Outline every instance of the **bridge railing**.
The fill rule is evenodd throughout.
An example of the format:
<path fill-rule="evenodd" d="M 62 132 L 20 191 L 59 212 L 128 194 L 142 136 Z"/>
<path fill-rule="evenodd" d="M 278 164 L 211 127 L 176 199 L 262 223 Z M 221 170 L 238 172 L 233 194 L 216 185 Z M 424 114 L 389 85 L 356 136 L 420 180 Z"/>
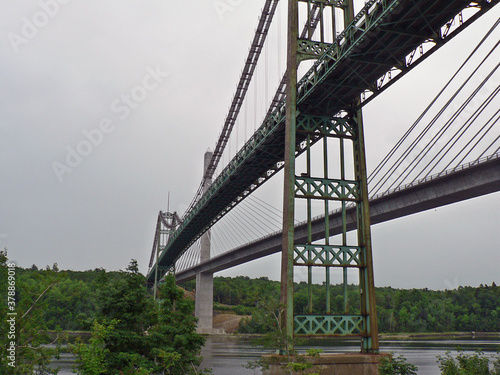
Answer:
<path fill-rule="evenodd" d="M 470 162 L 456 166 L 456 167 L 449 169 L 443 171 L 426 177 L 418 180 L 413 181 L 407 184 L 403 185 L 397 187 L 378 194 L 374 196 L 370 197 L 370 200 L 378 199 L 387 195 L 410 188 L 414 186 L 446 176 L 451 175 L 455 173 L 481 164 L 493 160 L 500 158 L 500 151 L 491 155 L 482 157 Z"/>

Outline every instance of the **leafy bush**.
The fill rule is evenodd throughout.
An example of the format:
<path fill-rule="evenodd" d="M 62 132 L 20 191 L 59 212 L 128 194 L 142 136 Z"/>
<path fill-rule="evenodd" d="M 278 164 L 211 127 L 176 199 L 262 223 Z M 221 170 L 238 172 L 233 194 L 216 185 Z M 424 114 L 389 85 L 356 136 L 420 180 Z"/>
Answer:
<path fill-rule="evenodd" d="M 489 366 L 490 362 L 488 357 L 485 357 L 481 351 L 477 351 L 476 353 L 468 355 L 460 351 L 456 358 L 453 357 L 449 351 L 448 351 L 445 356 L 437 356 L 442 375 L 500 375 L 500 357 L 497 357 L 493 363 L 493 368 L 490 372 Z"/>
<path fill-rule="evenodd" d="M 401 355 L 396 358 L 392 356 L 382 358 L 379 368 L 379 375 L 417 375 L 418 368 L 415 365 L 407 363 L 405 357 Z"/>

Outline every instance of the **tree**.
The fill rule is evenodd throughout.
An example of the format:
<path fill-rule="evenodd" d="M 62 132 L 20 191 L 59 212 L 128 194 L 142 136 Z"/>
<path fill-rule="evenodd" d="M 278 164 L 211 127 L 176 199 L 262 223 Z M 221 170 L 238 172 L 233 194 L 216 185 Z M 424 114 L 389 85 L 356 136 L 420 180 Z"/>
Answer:
<path fill-rule="evenodd" d="M 102 284 L 99 292 L 98 321 L 105 326 L 113 325 L 113 329 L 108 331 L 104 339 L 105 347 L 109 352 L 105 359 L 106 374 L 131 374 L 142 368 L 147 369 L 151 367 L 151 363 L 147 359 L 150 349 L 146 333 L 148 329 L 154 322 L 154 314 L 153 299 L 147 292 L 145 285 L 145 277 L 139 273 L 137 261 L 133 259 L 126 270 L 122 272 L 119 278 L 114 278 Z"/>
<path fill-rule="evenodd" d="M 489 358 L 482 356 L 483 353 L 479 351 L 473 354 L 468 355 L 460 351 L 455 360 L 449 351 L 444 357 L 440 356 L 437 357 L 439 362 L 439 367 L 443 375 L 500 375 L 500 357 L 497 357 L 493 364 L 493 369 L 489 371 Z"/>
<path fill-rule="evenodd" d="M 175 283 L 175 277 L 172 275 L 167 275 L 159 288 L 159 301 L 156 312 L 157 316 L 157 323 L 148 331 L 151 349 L 151 354 L 156 365 L 153 372 L 167 375 L 172 374 L 199 374 L 197 369 L 201 362 L 200 351 L 205 342 L 204 337 L 196 333 L 196 319 L 194 316 L 194 302 L 185 297 L 183 290 L 177 287 Z"/>
<path fill-rule="evenodd" d="M 77 358 L 77 369 L 81 375 L 141 375 L 160 374 L 164 375 L 199 374 L 197 368 L 201 362 L 200 352 L 205 340 L 201 335 L 196 334 L 196 319 L 193 315 L 194 305 L 192 301 L 185 297 L 183 291 L 175 285 L 174 276 L 167 276 L 164 283 L 160 286 L 158 304 L 154 302 L 152 296 L 147 290 L 144 276 L 139 273 L 136 260 L 132 260 L 128 268 L 117 277 L 109 279 L 105 275 L 101 275 L 98 282 L 100 303 L 96 320 L 93 326 L 92 337 L 88 345 L 80 343 L 72 348 Z"/>
<path fill-rule="evenodd" d="M 393 356 L 387 357 L 383 357 L 380 363 L 378 371 L 379 375 L 417 375 L 418 368 L 414 365 L 406 362 L 406 358 L 401 355 L 395 358 Z"/>
<path fill-rule="evenodd" d="M 91 337 L 88 344 L 83 344 L 80 339 L 75 345 L 70 346 L 71 350 L 77 359 L 74 368 L 78 374 L 85 375 L 100 375 L 106 372 L 104 365 L 106 356 L 109 355 L 109 350 L 105 346 L 105 342 L 109 334 L 114 328 L 114 324 L 116 324 L 116 320 L 113 320 L 110 325 L 106 326 L 99 323 L 95 320 L 91 332 Z"/>
<path fill-rule="evenodd" d="M 42 374 L 57 374 L 58 370 L 49 366 L 52 358 L 58 356 L 60 349 L 59 335 L 52 341 L 44 332 L 46 327 L 43 317 L 43 312 L 47 305 L 47 295 L 51 288 L 63 278 L 64 274 L 59 273 L 56 264 L 52 269 L 47 266 L 46 270 L 38 271 L 35 279 L 23 279 L 18 273 L 19 269 L 13 264 L 8 262 L 6 249 L 0 252 L 0 285 L 8 286 L 12 289 L 2 288 L 1 293 L 2 302 L 0 306 L 0 312 L 4 318 L 9 315 L 9 319 L 3 319 L 0 330 L 0 344 L 2 348 L 2 353 L 0 361 L 0 373 L 25 375 L 30 374 L 35 370 Z M 47 347 L 43 344 L 57 344 L 55 348 Z M 7 311 L 7 300 L 10 304 Z M 4 351 L 8 348 L 8 356 Z"/>

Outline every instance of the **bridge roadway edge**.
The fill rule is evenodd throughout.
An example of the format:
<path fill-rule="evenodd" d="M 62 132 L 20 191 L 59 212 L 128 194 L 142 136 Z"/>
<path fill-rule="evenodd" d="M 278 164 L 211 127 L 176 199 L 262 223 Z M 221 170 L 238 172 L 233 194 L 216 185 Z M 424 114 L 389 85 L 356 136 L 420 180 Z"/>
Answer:
<path fill-rule="evenodd" d="M 500 158 L 496 158 L 489 161 L 430 180 L 375 199 L 370 201 L 371 225 L 376 224 L 431 209 L 500 191 Z M 282 235 L 280 231 L 273 234 L 236 249 L 213 258 L 194 267 L 176 274 L 177 283 L 181 283 L 195 278 L 198 272 L 216 272 L 279 252 L 282 245 Z M 330 234 L 335 235 L 341 233 L 341 222 L 339 212 L 330 214 Z M 324 218 L 319 218 L 314 220 L 312 224 L 313 240 L 320 239 L 324 230 Z M 306 224 L 299 224 L 295 231 L 295 238 L 299 241 L 305 239 L 307 235 L 307 229 Z M 347 226 L 348 230 L 354 229 L 356 224 L 356 216 L 353 207 L 347 210 L 348 221 Z"/>

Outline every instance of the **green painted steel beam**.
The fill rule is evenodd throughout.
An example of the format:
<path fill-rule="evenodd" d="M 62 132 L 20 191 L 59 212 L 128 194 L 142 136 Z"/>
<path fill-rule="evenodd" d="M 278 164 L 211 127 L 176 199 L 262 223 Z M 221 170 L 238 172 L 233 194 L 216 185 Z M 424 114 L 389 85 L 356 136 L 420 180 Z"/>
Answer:
<path fill-rule="evenodd" d="M 359 336 L 365 334 L 366 318 L 360 315 L 296 315 L 294 318 L 294 333 L 298 336 L 319 336 L 323 335 L 334 336 Z"/>
<path fill-rule="evenodd" d="M 359 200 L 360 196 L 359 191 L 359 184 L 357 181 L 333 179 L 322 178 L 302 177 L 295 176 L 295 198 L 309 198 L 350 201 L 354 202 Z"/>
<path fill-rule="evenodd" d="M 296 130 L 298 133 L 309 134 L 320 137 L 350 138 L 351 139 L 357 135 L 355 133 L 356 129 L 349 122 L 347 119 L 339 117 L 325 116 L 316 116 L 302 113 L 297 116 L 297 125 Z"/>
<path fill-rule="evenodd" d="M 299 39 L 298 44 L 298 60 L 301 61 L 309 59 L 317 59 L 327 52 L 331 45 L 330 43 L 327 43 L 302 39 Z"/>
<path fill-rule="evenodd" d="M 361 247 L 357 246 L 347 246 L 318 244 L 307 244 L 305 245 L 295 245 L 295 251 L 294 265 L 299 266 L 315 266 L 338 267 L 359 267 L 363 266 L 363 260 L 361 256 Z"/>

